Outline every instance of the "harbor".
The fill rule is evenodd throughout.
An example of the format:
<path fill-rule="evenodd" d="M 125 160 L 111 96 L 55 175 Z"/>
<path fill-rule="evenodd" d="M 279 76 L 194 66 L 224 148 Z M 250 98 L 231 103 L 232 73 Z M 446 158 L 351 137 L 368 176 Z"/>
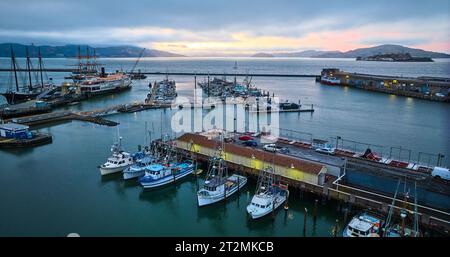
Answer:
<path fill-rule="evenodd" d="M 48 113 L 9 118 L 3 120 L 50 132 L 54 142 L 34 149 L 61 149 L 69 143 L 79 152 L 87 151 L 64 131 L 70 131 L 95 144 L 101 144 L 104 151 L 87 150 L 92 155 L 87 163 L 78 166 L 90 172 L 84 174 L 91 183 L 98 180 L 97 194 L 121 195 L 125 194 L 135 207 L 144 211 L 147 204 L 160 206 L 159 215 L 172 209 L 175 198 L 183 197 L 182 209 L 188 210 L 183 220 L 197 220 L 201 223 L 214 221 L 213 215 L 218 215 L 239 223 L 244 231 L 231 229 L 224 233 L 248 233 L 265 234 L 268 227 L 273 227 L 278 235 L 305 236 L 342 236 L 344 229 L 354 215 L 368 209 L 393 217 L 393 221 L 400 222 L 400 213 L 407 208 L 409 213 L 405 222 L 412 225 L 416 219 L 420 229 L 427 236 L 437 235 L 448 230 L 448 184 L 430 176 L 434 166 L 446 166 L 445 150 L 440 153 L 428 149 L 416 148 L 413 152 L 404 146 L 401 150 L 394 147 L 383 146 L 387 143 L 371 138 L 369 143 L 337 131 L 340 137 L 330 136 L 330 127 L 319 130 L 318 135 L 289 126 L 292 120 L 314 119 L 324 114 L 324 103 L 312 102 L 306 98 L 290 97 L 281 91 L 280 95 L 292 106 L 292 111 L 269 104 L 280 93 L 271 87 L 275 83 L 271 78 L 254 79 L 253 83 L 260 89 L 257 101 L 245 108 L 247 115 L 263 117 L 280 113 L 281 134 L 275 144 L 290 151 L 286 154 L 266 151 L 258 136 L 253 137 L 257 145 L 250 144 L 246 145 L 238 138 L 245 135 L 228 131 L 232 140 L 224 146 L 225 163 L 230 174 L 244 177 L 249 180 L 243 185 L 244 178 L 234 181 L 241 188 L 230 195 L 225 194 L 226 201 L 197 209 L 196 193 L 208 176 L 208 165 L 221 141 L 198 139 L 196 134 L 170 132 L 170 117 L 176 112 L 201 111 L 202 115 L 227 108 L 223 100 L 200 105 L 195 100 L 173 101 L 178 97 L 195 90 L 195 84 L 207 97 L 208 91 L 200 88 L 197 82 L 207 81 L 208 77 L 190 76 L 185 77 L 163 73 L 159 76 L 133 82 L 133 86 L 130 91 L 112 92 L 110 96 L 83 99 L 80 104 L 58 107 Z M 140 180 L 136 178 L 124 180 L 122 173 L 101 176 L 99 172 L 94 171 L 108 155 L 111 138 L 117 138 L 117 129 L 123 139 L 123 148 L 132 150 L 151 145 L 144 137 L 149 137 L 157 143 L 168 136 L 172 139 L 173 155 L 181 157 L 185 161 L 194 160 L 199 169 L 192 168 L 182 180 L 168 172 L 169 181 L 174 178 L 176 182 L 161 188 L 144 190 Z M 274 166 L 274 176 L 267 178 L 279 181 L 279 187 L 290 192 L 277 194 L 276 199 L 287 198 L 283 201 L 274 200 L 274 211 L 251 221 L 247 206 L 253 201 L 253 194 L 260 184 L 258 176 L 268 166 Z M 158 90 L 159 84 L 176 79 L 175 98 L 172 90 Z M 406 201 L 404 192 L 394 196 L 397 183 L 404 185 L 412 195 Z M 328 155 L 315 151 L 319 148 L 335 148 L 335 155 Z M 240 84 L 240 80 L 229 82 L 231 86 L 229 92 L 234 95 L 235 85 Z M 204 235 L 213 231 L 209 228 L 204 228 L 195 235 Z M 322 87 L 311 78 L 312 87 L 315 91 Z M 216 225 L 212 225 L 218 236 L 225 232 Z M 83 234 L 92 234 L 87 227 L 76 230 Z M 340 95 L 341 88 L 323 88 Z M 195 151 L 189 151 L 191 140 L 196 142 Z M 136 227 L 124 233 L 139 234 Z M 152 165 L 152 172 L 159 172 L 161 167 Z M 189 225 L 177 222 L 178 226 L 188 229 Z M 216 91 L 215 96 L 221 96 L 226 92 Z M 417 186 L 417 198 L 412 189 Z M 236 100 L 232 105 L 241 106 Z M 315 112 L 304 113 L 302 109 Z M 136 151 L 131 151 L 130 155 L 135 156 Z M 373 152 L 365 153 L 368 147 Z M 82 161 L 76 156 L 73 161 Z M 307 226 L 303 221 L 306 214 Z"/>

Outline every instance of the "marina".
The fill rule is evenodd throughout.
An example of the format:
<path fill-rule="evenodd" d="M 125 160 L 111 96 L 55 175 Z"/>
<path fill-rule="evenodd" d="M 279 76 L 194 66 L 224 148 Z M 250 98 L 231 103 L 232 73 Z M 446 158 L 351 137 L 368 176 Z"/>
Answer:
<path fill-rule="evenodd" d="M 230 171 L 230 176 L 223 181 L 217 179 L 227 190 L 217 198 L 219 202 L 200 207 L 199 211 L 208 217 L 212 211 L 208 206 L 218 206 L 221 211 L 224 206 L 240 203 L 234 215 L 242 217 L 245 227 L 258 227 L 258 231 L 263 231 L 265 227 L 282 222 L 285 215 L 287 224 L 298 222 L 295 232 L 287 227 L 277 233 L 292 235 L 301 235 L 303 216 L 303 207 L 298 206 L 306 203 L 308 210 L 316 210 L 319 219 L 327 206 L 333 206 L 334 210 L 339 210 L 339 236 L 343 235 L 345 226 L 351 221 L 351 216 L 367 208 L 386 213 L 392 211 L 395 222 L 392 222 L 392 234 L 401 232 L 399 216 L 405 201 L 398 199 L 393 205 L 391 192 L 376 187 L 368 188 L 364 181 L 371 178 L 382 181 L 392 177 L 395 190 L 396 178 L 407 176 L 409 181 L 417 181 L 419 196 L 417 207 L 419 226 L 429 233 L 442 229 L 447 230 L 448 206 L 443 205 L 448 194 L 448 184 L 432 178 L 433 167 L 439 163 L 445 166 L 443 160 L 424 163 L 425 154 L 418 155 L 418 161 L 413 160 L 417 157 L 404 158 L 404 150 L 400 150 L 402 158 L 395 157 L 395 148 L 381 151 L 377 144 L 361 149 L 362 143 L 354 143 L 346 137 L 341 137 L 334 143 L 335 139 L 319 140 L 314 136 L 295 130 L 281 129 L 281 134 L 274 145 L 290 150 L 287 154 L 273 153 L 265 150 L 258 136 L 251 136 L 257 145 L 244 146 L 239 138 L 243 135 L 229 132 L 234 141 L 224 147 L 225 164 Z M 163 158 L 154 158 L 153 150 L 143 157 L 134 157 L 135 153 L 129 151 L 123 160 L 131 157 L 134 161 L 125 163 L 121 170 L 100 177 L 103 185 L 121 185 L 134 194 L 139 204 L 150 199 L 155 205 L 159 201 L 157 195 L 169 193 L 168 201 L 177 195 L 176 191 L 180 190 L 195 204 L 188 208 L 197 208 L 205 202 L 198 200 L 198 191 L 205 187 L 205 181 L 214 181 L 210 185 L 214 186 L 215 180 L 208 179 L 209 163 L 217 151 L 206 153 L 203 143 L 215 150 L 220 143 L 208 143 L 201 138 L 196 147 L 199 152 L 193 154 L 188 146 L 190 136 L 196 141 L 197 135 L 179 134 L 168 142 L 174 142 L 174 155 L 184 160 L 170 162 L 167 169 Z M 50 128 L 54 130 L 69 126 L 85 126 L 78 122 L 66 123 L 57 122 L 64 120 L 113 120 L 118 127 L 132 127 L 140 132 L 144 125 L 140 123 L 133 125 L 132 117 L 145 117 L 156 124 L 167 124 L 167 120 L 162 115 L 180 111 L 175 101 L 151 102 L 145 100 L 147 81 L 142 81 L 142 90 L 131 103 L 109 101 L 97 106 L 89 103 L 102 100 L 85 100 L 80 105 L 86 105 L 83 109 L 74 111 L 80 107 L 76 105 L 65 111 L 56 110 L 51 113 L 13 118 L 7 120 L 41 128 L 52 124 Z M 248 204 L 252 202 L 255 191 L 258 187 L 258 174 L 264 167 L 275 163 L 275 178 L 281 180 L 282 188 L 290 189 L 285 201 L 274 201 L 276 212 L 270 211 L 262 217 L 258 217 L 253 221 L 261 224 L 246 224 L 252 215 L 248 214 Z M 330 231 L 336 228 L 335 218 L 330 218 L 324 228 L 319 220 L 316 228 L 309 228 L 306 233 L 317 233 L 321 235 L 334 236 Z M 292 115 L 298 110 L 293 104 L 298 100 L 290 98 L 289 106 L 294 106 L 293 111 L 273 109 L 283 115 Z M 192 78 L 180 78 L 182 88 L 193 88 Z M 167 131 L 161 128 L 161 135 L 158 136 L 160 128 L 151 128 L 152 138 L 162 137 Z M 326 155 L 315 150 L 321 147 L 334 150 L 332 155 Z M 151 180 L 141 180 L 146 174 L 148 179 L 152 175 L 161 174 L 152 184 L 146 184 Z M 314 115 L 320 115 L 322 111 L 320 105 L 314 104 Z M 295 212 L 297 219 L 300 212 L 302 222 L 298 220 L 290 221 L 289 216 Z M 121 131 L 126 141 L 134 137 L 132 132 L 127 133 Z M 243 165 L 244 158 L 252 159 L 253 154 L 256 159 L 248 165 Z M 265 112 L 248 110 L 249 115 L 264 115 Z M 262 103 L 271 97 L 261 91 Z M 160 78 L 150 78 L 150 81 L 164 81 L 165 72 Z M 95 168 L 107 155 L 95 159 Z M 142 136 L 138 136 L 138 142 L 134 139 L 132 144 L 142 144 Z M 231 159 L 234 153 L 241 160 L 236 163 Z M 434 194 L 439 195 L 434 201 L 426 200 Z M 67 141 L 60 133 L 55 139 Z M 279 171 L 283 165 L 287 165 L 288 171 Z M 140 193 L 143 188 L 153 188 L 148 192 Z M 301 107 L 307 106 L 308 102 L 302 99 Z M 183 110 L 187 108 L 192 103 L 183 103 Z M 203 111 L 207 113 L 214 109 L 205 107 Z M 198 174 L 196 170 L 205 169 L 204 174 Z M 261 105 L 263 110 L 267 112 L 267 105 Z M 296 174 L 297 166 L 303 172 Z M 224 215 L 218 210 L 214 215 Z M 366 148 L 373 150 L 365 154 Z M 137 168 L 134 172 L 130 172 L 132 167 Z M 313 213 L 309 218 L 316 220 Z M 164 95 L 167 91 L 162 91 L 158 94 Z M 127 149 L 135 149 L 128 144 Z M 316 206 L 317 198 L 321 203 Z M 416 206 L 413 202 L 407 206 Z M 341 177 L 343 169 L 346 174 Z M 132 88 L 131 93 L 138 89 Z M 150 148 L 151 144 L 144 144 Z M 412 217 L 408 215 L 408 222 Z"/>

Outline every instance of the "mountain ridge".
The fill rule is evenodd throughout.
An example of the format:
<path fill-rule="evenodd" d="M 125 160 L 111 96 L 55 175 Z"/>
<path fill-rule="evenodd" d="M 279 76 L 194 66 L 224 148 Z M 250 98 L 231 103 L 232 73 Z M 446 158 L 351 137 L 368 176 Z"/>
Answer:
<path fill-rule="evenodd" d="M 414 57 L 441 58 L 450 58 L 450 54 L 423 50 L 423 49 L 412 48 L 399 45 L 389 44 L 385 44 L 372 47 L 363 48 L 359 48 L 351 50 L 345 52 L 337 51 L 330 51 L 308 50 L 297 52 L 275 53 L 258 53 L 261 54 L 267 54 L 272 55 L 275 57 L 299 57 L 322 58 L 346 58 L 369 57 L 374 55 L 387 54 L 405 54 L 407 53 Z"/>
<path fill-rule="evenodd" d="M 92 47 L 86 44 L 80 45 L 69 44 L 60 46 L 40 45 L 41 46 L 33 45 L 27 45 L 15 43 L 0 43 L 0 57 L 11 57 L 10 46 L 12 45 L 16 57 L 26 57 L 26 48 L 28 47 L 31 57 L 37 57 L 38 53 L 38 48 L 40 48 L 43 58 L 73 58 L 78 56 L 78 47 L 80 47 L 82 56 L 86 54 L 86 49 L 88 48 L 91 55 L 95 52 L 97 57 L 102 57 L 106 58 L 113 57 L 117 58 L 138 57 L 144 48 L 128 45 L 98 47 Z M 144 52 L 143 57 L 185 57 L 181 55 L 169 52 L 152 49 L 146 49 Z"/>

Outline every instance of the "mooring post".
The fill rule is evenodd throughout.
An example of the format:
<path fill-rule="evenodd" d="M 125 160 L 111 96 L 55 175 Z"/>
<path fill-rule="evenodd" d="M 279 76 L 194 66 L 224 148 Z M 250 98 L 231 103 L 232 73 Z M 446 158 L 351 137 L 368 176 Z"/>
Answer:
<path fill-rule="evenodd" d="M 332 236 L 337 237 L 339 228 L 339 221 L 337 218 L 336 221 L 334 231 L 334 235 Z"/>
<path fill-rule="evenodd" d="M 288 204 L 289 196 L 289 190 L 286 190 L 286 197 L 284 209 L 287 211 L 289 208 Z"/>
<path fill-rule="evenodd" d="M 313 218 L 314 226 L 316 225 L 317 213 L 318 205 L 318 201 L 316 198 L 314 205 L 313 214 Z"/>
<path fill-rule="evenodd" d="M 307 228 L 307 213 L 308 211 L 306 207 L 304 209 L 304 220 L 303 233 L 304 237 L 306 236 Z"/>

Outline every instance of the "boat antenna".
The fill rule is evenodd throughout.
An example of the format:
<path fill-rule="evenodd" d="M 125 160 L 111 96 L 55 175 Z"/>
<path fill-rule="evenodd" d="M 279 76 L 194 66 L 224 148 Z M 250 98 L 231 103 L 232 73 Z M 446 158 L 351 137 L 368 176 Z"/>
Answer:
<path fill-rule="evenodd" d="M 15 57 L 12 44 L 10 45 L 11 55 L 11 63 L 13 68 L 15 80 L 16 89 L 17 93 L 19 90 L 17 74 L 17 66 Z"/>

